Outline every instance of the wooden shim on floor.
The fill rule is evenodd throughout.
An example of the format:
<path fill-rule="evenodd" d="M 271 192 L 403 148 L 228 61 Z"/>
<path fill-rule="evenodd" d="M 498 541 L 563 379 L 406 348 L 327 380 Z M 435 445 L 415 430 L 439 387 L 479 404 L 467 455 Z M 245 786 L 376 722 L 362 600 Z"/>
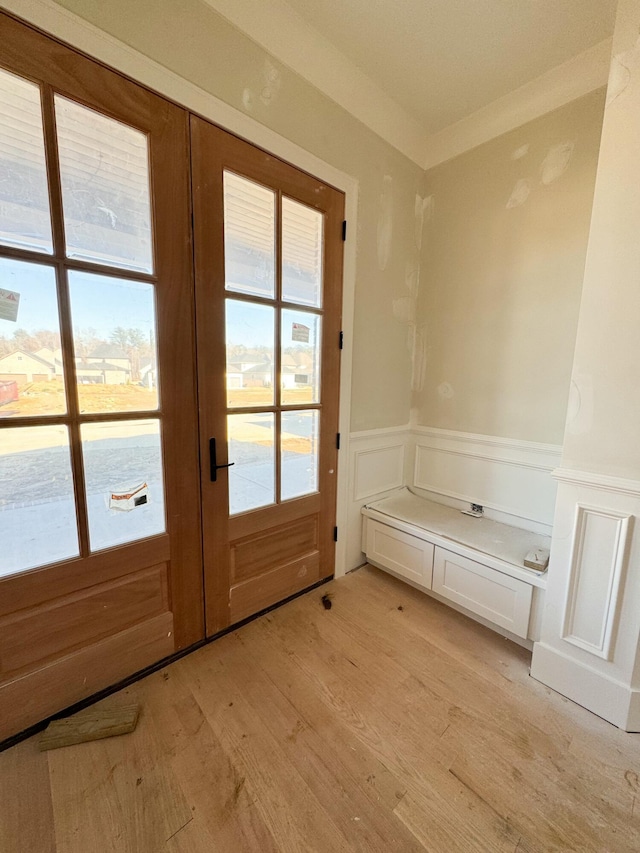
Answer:
<path fill-rule="evenodd" d="M 83 742 L 121 735 L 132 732 L 137 724 L 139 713 L 139 704 L 109 708 L 97 708 L 85 710 L 68 718 L 52 721 L 42 735 L 39 742 L 39 749 L 43 751 L 50 750 Z"/>

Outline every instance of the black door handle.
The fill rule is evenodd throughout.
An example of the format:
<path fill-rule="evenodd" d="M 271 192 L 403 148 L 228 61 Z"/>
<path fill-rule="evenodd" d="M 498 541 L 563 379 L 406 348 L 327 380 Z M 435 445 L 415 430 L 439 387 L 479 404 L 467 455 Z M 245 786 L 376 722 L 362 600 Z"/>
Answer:
<path fill-rule="evenodd" d="M 220 465 L 217 464 L 216 453 L 216 439 L 211 437 L 209 441 L 210 459 L 210 478 L 211 482 L 217 482 L 217 472 L 219 469 L 228 468 L 234 465 L 236 463 L 228 463 Z"/>

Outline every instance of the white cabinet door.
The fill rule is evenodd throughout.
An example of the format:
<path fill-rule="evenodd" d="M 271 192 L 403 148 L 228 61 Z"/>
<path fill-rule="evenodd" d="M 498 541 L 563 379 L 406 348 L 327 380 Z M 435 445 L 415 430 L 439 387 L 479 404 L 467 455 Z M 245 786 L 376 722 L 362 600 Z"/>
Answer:
<path fill-rule="evenodd" d="M 437 547 L 435 551 L 433 575 L 433 591 L 447 599 L 523 638 L 527 638 L 532 596 L 532 587 L 528 584 L 476 562 Z"/>
<path fill-rule="evenodd" d="M 367 560 L 382 568 L 386 568 L 428 589 L 431 589 L 434 546 L 416 537 L 370 519 L 366 519 L 366 529 L 365 544 Z"/>

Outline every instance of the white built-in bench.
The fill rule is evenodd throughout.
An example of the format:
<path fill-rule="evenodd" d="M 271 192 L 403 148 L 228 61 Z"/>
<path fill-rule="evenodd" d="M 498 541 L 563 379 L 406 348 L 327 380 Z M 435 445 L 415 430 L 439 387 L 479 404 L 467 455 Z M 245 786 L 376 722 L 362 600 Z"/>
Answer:
<path fill-rule="evenodd" d="M 483 623 L 526 641 L 537 640 L 547 574 L 524 567 L 525 556 L 535 548 L 551 548 L 549 537 L 485 518 L 470 517 L 455 509 L 421 498 L 405 488 L 391 496 L 364 506 L 363 550 L 371 564 L 407 581 L 479 619 Z"/>

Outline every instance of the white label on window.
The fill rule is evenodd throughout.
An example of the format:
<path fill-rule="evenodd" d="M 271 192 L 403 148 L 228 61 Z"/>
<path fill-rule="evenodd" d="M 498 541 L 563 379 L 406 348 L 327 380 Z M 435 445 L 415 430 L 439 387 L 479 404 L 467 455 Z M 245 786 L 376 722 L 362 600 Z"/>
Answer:
<path fill-rule="evenodd" d="M 17 321 L 18 312 L 20 297 L 20 293 L 0 289 L 0 319 L 15 322 Z"/>
<path fill-rule="evenodd" d="M 148 487 L 146 482 L 127 491 L 111 492 L 109 502 L 109 508 L 127 512 L 132 510 L 139 506 L 142 506 L 148 503 Z"/>
<path fill-rule="evenodd" d="M 296 323 L 292 323 L 292 340 L 295 341 L 307 343 L 309 342 L 310 334 L 310 328 L 302 324 Z"/>

